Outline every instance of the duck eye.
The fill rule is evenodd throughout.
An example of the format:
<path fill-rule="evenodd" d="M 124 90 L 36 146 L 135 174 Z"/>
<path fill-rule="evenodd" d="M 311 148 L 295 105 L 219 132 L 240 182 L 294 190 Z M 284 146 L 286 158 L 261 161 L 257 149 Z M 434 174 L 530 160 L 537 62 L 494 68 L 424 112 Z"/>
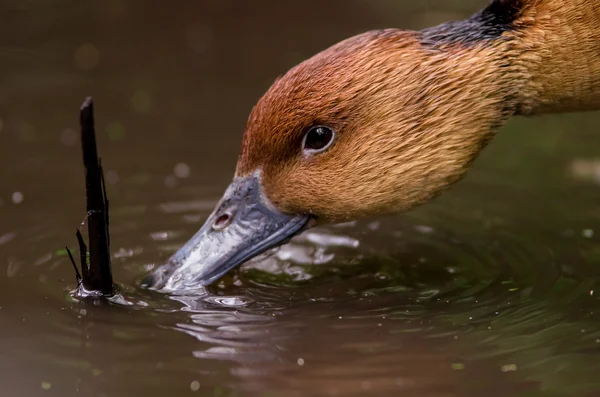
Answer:
<path fill-rule="evenodd" d="M 333 141 L 335 136 L 335 132 L 331 128 L 324 126 L 316 126 L 309 129 L 305 136 L 303 140 L 303 150 L 308 153 L 314 153 L 321 152 L 325 150 L 330 146 Z"/>

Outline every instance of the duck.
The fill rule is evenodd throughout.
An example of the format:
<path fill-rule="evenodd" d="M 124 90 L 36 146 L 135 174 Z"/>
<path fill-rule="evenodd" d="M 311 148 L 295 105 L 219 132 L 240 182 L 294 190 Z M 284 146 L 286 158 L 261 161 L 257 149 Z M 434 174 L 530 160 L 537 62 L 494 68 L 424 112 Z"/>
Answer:
<path fill-rule="evenodd" d="M 462 179 L 479 154 L 511 117 L 594 110 L 600 109 L 600 0 L 493 0 L 484 8 L 467 19 L 448 22 L 418 31 L 391 29 L 372 30 L 343 40 L 295 66 L 277 79 L 251 110 L 245 129 L 233 180 L 200 230 L 165 263 L 152 273 L 149 287 L 164 290 L 204 287 L 250 259 L 286 242 L 294 236 L 314 226 L 405 212 L 436 197 Z"/>

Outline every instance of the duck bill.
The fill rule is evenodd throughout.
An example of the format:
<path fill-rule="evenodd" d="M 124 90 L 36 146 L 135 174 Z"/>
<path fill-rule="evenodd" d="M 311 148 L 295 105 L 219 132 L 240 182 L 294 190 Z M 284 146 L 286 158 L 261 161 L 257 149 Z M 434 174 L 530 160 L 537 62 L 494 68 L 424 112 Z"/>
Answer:
<path fill-rule="evenodd" d="M 287 242 L 290 238 L 304 230 L 310 218 L 305 215 L 292 215 L 281 212 L 273 206 L 263 192 L 260 175 L 258 172 L 247 177 L 234 179 L 216 208 L 199 231 L 163 265 L 152 274 L 148 283 L 150 288 L 168 291 L 195 288 L 208 285 L 216 281 L 231 270 L 239 266 L 248 260 L 272 248 Z"/>

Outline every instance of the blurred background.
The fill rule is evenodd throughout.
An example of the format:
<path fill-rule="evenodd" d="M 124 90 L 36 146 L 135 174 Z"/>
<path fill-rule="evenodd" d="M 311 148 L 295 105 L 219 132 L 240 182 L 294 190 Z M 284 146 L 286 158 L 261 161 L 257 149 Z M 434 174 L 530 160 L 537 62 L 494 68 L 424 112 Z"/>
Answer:
<path fill-rule="evenodd" d="M 0 376 L 6 395 L 31 396 L 241 395 L 274 396 L 343 395 L 488 396 L 504 395 L 599 396 L 600 324 L 597 319 L 600 269 L 600 150 L 598 113 L 545 116 L 511 121 L 482 155 L 467 178 L 441 198 L 408 214 L 308 232 L 272 256 L 249 263 L 239 275 L 201 296 L 158 296 L 137 288 L 140 278 L 171 254 L 197 230 L 231 180 L 246 119 L 253 105 L 279 74 L 330 45 L 365 30 L 392 27 L 418 29 L 469 15 L 487 4 L 486 0 L 406 1 L 389 0 L 299 1 L 259 0 L 144 1 L 0 0 L 0 336 Z M 94 97 L 99 150 L 105 165 L 112 218 L 114 273 L 124 292 L 122 305 L 94 307 L 72 301 L 68 293 L 76 284 L 63 245 L 75 246 L 74 232 L 84 218 L 85 206 L 78 124 L 78 107 L 89 94 Z"/>

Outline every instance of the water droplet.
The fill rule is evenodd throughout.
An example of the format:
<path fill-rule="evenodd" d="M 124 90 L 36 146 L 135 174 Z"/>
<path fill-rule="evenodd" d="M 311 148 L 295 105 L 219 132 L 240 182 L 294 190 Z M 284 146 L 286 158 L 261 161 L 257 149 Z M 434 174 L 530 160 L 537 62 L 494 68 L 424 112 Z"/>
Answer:
<path fill-rule="evenodd" d="M 501 367 L 501 371 L 505 373 L 508 372 L 512 372 L 517 371 L 518 368 L 516 364 L 506 364 L 508 365 L 504 365 Z"/>
<path fill-rule="evenodd" d="M 97 67 L 100 59 L 100 52 L 93 44 L 89 43 L 85 43 L 76 49 L 73 59 L 76 67 L 82 70 L 91 70 Z"/>
<path fill-rule="evenodd" d="M 174 173 L 176 177 L 183 179 L 188 178 L 190 174 L 190 168 L 187 164 L 183 163 L 178 163 L 174 168 Z"/>
<path fill-rule="evenodd" d="M 196 380 L 195 380 L 191 382 L 190 387 L 191 391 L 195 392 L 199 390 L 200 388 L 200 382 Z"/>
<path fill-rule="evenodd" d="M 590 229 L 584 229 L 582 232 L 582 236 L 589 239 L 593 238 L 594 234 L 594 230 Z"/>
<path fill-rule="evenodd" d="M 12 202 L 17 205 L 23 202 L 24 198 L 23 193 L 18 191 L 12 194 Z"/>

